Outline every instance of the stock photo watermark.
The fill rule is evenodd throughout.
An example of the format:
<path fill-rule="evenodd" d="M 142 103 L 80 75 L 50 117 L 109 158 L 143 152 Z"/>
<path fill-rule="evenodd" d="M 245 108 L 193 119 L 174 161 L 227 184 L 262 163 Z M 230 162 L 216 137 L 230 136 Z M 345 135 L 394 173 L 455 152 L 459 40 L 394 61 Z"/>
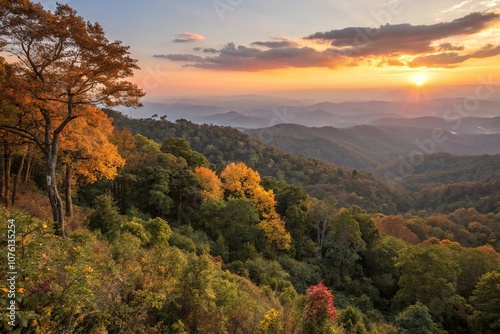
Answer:
<path fill-rule="evenodd" d="M 414 174 L 417 167 L 421 166 L 425 161 L 425 156 L 436 153 L 438 145 L 445 143 L 449 138 L 444 129 L 440 128 L 434 128 L 429 138 L 421 140 L 415 139 L 414 143 L 418 148 L 405 157 L 401 155 L 397 158 L 398 162 L 397 174 L 389 171 L 385 173 L 384 178 L 397 182 L 402 181 L 404 177 Z M 457 131 L 463 123 L 463 119 L 472 116 L 474 112 L 478 111 L 481 101 L 487 100 L 495 91 L 495 82 L 492 75 L 486 78 L 482 77 L 479 80 L 480 84 L 476 86 L 474 93 L 464 98 L 462 102 L 456 103 L 451 107 L 446 109 L 442 114 L 442 118 L 446 123 L 450 124 L 452 130 Z"/>
<path fill-rule="evenodd" d="M 225 13 L 232 12 L 244 2 L 244 0 L 214 0 L 212 3 L 215 10 L 218 16 L 221 21 L 224 21 L 225 17 Z"/>
<path fill-rule="evenodd" d="M 393 21 L 393 17 L 403 13 L 405 4 L 414 1 L 412 0 L 392 0 L 387 3 L 377 10 L 371 10 L 369 13 L 371 25 L 376 28 L 354 28 L 355 34 L 352 45 L 348 49 L 340 51 L 351 56 L 361 52 L 363 46 L 368 44 L 380 34 L 383 26 Z"/>
<path fill-rule="evenodd" d="M 259 131 L 258 136 L 259 140 L 264 143 L 268 144 L 272 143 L 274 136 L 284 130 L 284 126 L 275 126 L 280 125 L 291 123 L 296 116 L 296 115 L 289 113 L 287 108 L 288 107 L 284 106 L 279 108 L 274 106 L 272 110 L 273 116 L 270 121 L 269 127 L 263 129 Z"/>
<path fill-rule="evenodd" d="M 16 224 L 15 219 L 8 219 L 7 224 L 7 271 L 6 273 L 7 277 L 6 281 L 7 285 L 7 304 L 6 308 L 8 319 L 8 324 L 15 327 L 16 317 L 16 312 L 17 308 L 16 303 L 16 290 L 17 272 L 16 249 Z"/>
<path fill-rule="evenodd" d="M 168 73 L 162 69 L 159 63 L 156 63 L 155 66 L 156 67 L 148 66 L 144 69 L 145 74 L 142 81 L 142 88 L 147 91 L 155 90 L 160 87 L 165 82 L 167 77 L 168 77 Z"/>

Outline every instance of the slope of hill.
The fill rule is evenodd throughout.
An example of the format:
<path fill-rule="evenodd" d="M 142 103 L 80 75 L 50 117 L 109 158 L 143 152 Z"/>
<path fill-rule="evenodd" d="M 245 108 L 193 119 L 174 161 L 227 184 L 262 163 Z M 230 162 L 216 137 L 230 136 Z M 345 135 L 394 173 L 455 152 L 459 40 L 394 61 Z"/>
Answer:
<path fill-rule="evenodd" d="M 386 126 L 410 127 L 432 129 L 439 128 L 459 134 L 491 134 L 500 133 L 500 117 L 488 118 L 476 118 L 470 117 L 457 120 L 450 120 L 446 121 L 445 119 L 437 117 L 422 117 L 418 118 L 381 118 L 370 123 L 370 125 L 379 126 L 381 125 Z"/>
<path fill-rule="evenodd" d="M 429 154 L 441 152 L 460 155 L 500 154 L 500 134 L 478 135 L 456 134 L 445 130 L 439 137 L 439 143 L 432 141 L 434 129 L 390 126 L 358 126 L 348 129 L 340 129 L 331 127 L 311 128 L 298 125 L 281 124 L 265 129 L 249 130 L 245 132 L 256 138 L 264 139 L 268 143 L 286 151 L 305 156 L 324 160 L 335 164 L 352 168 L 366 168 L 395 159 L 401 156 L 407 156 L 415 152 Z"/>
<path fill-rule="evenodd" d="M 286 124 L 290 123 L 308 126 L 333 126 L 339 128 L 345 128 L 360 125 L 365 125 L 383 118 L 378 125 L 392 125 L 418 127 L 407 123 L 393 124 L 387 118 L 414 118 L 429 117 L 442 118 L 454 105 L 463 103 L 463 99 L 456 98 L 438 99 L 418 101 L 366 101 L 334 103 L 330 102 L 323 102 L 314 104 L 287 99 L 274 99 L 256 96 L 252 98 L 245 97 L 232 99 L 220 97 L 219 99 L 174 99 L 161 102 L 144 102 L 144 107 L 139 110 L 125 108 L 121 110 L 128 116 L 138 118 L 152 117 L 153 115 L 166 116 L 169 120 L 186 119 L 201 124 L 205 123 L 224 126 L 229 125 L 239 128 L 250 128 L 267 127 L 278 124 Z M 482 101 L 479 107 L 470 117 L 483 118 L 499 117 L 500 101 Z M 250 122 L 244 117 L 259 117 L 259 122 Z M 475 126 L 468 133 L 485 133 Z M 243 116 L 238 119 L 232 112 L 237 112 Z"/>
<path fill-rule="evenodd" d="M 399 181 L 411 192 L 411 196 L 414 200 L 414 210 L 426 210 L 442 212 L 451 212 L 462 207 L 472 207 L 481 212 L 500 212 L 500 155 L 464 156 L 454 156 L 442 153 L 426 156 L 422 163 L 410 167 L 399 159 L 391 161 L 376 168 L 372 171 L 381 177 L 385 177 L 389 181 Z"/>
<path fill-rule="evenodd" d="M 220 114 L 216 114 L 208 116 L 197 117 L 193 118 L 193 122 L 201 124 L 214 124 L 222 126 L 228 126 L 237 128 L 243 125 L 248 128 L 256 128 L 264 126 L 268 126 L 269 122 L 267 118 L 263 117 L 244 115 L 238 112 L 234 111 L 228 111 L 230 112 Z"/>
<path fill-rule="evenodd" d="M 140 133 L 158 142 L 162 142 L 169 137 L 181 137 L 186 139 L 195 150 L 205 155 L 214 166 L 220 169 L 226 164 L 233 161 L 242 161 L 259 172 L 262 176 L 272 176 L 295 184 L 299 184 L 312 195 L 318 197 L 332 195 L 338 198 L 340 205 L 358 205 L 370 212 L 381 212 L 385 213 L 404 212 L 410 208 L 407 197 L 371 175 L 339 167 L 323 161 L 303 157 L 290 153 L 284 152 L 272 146 L 263 143 L 233 128 L 208 125 L 198 125 L 185 120 L 180 120 L 175 123 L 164 120 L 140 119 L 130 119 L 117 112 L 107 110 L 107 114 L 114 118 L 114 126 L 130 128 L 134 133 Z"/>

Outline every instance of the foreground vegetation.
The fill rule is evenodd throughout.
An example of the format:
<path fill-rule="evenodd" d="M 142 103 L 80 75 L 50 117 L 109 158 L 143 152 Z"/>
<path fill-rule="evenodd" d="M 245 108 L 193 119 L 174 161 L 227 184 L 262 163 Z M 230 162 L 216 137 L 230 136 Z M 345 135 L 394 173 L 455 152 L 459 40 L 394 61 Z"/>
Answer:
<path fill-rule="evenodd" d="M 422 332 L 479 333 L 496 332 L 499 311 L 491 296 L 499 295 L 497 280 L 500 276 L 499 236 L 500 214 L 480 214 L 473 209 L 460 209 L 450 214 L 434 214 L 430 216 L 368 214 L 360 207 L 340 207 L 334 197 L 319 199 L 310 196 L 299 186 L 261 176 L 243 163 L 227 165 L 219 174 L 210 169 L 204 156 L 192 150 L 184 140 L 170 138 L 160 145 L 140 135 L 133 136 L 124 129 L 114 133 L 126 145 L 117 147 L 127 161 L 115 179 L 80 185 L 77 204 L 91 208 L 87 216 L 79 214 L 69 228 L 67 238 L 54 235 L 53 224 L 16 211 L 2 211 L 3 229 L 9 217 L 15 219 L 18 225 L 19 268 L 24 270 L 18 285 L 19 327 L 28 332 L 90 332 L 127 333 L 150 332 L 225 333 L 370 333 Z M 335 315 L 322 322 L 310 321 L 306 291 L 322 281 L 334 294 Z M 10 328 L 4 316 L 4 329 Z M 39 179 L 35 171 L 32 180 Z"/>

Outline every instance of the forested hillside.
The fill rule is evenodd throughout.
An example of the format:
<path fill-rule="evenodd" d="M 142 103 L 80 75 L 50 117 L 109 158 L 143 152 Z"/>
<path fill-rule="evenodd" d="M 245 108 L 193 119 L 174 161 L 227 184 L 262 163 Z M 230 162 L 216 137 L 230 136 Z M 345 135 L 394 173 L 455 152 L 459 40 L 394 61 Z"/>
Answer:
<path fill-rule="evenodd" d="M 134 133 L 139 133 L 160 143 L 169 137 L 180 137 L 186 139 L 194 150 L 205 155 L 215 169 L 219 170 L 228 163 L 242 161 L 263 175 L 270 176 L 295 184 L 301 185 L 309 194 L 321 198 L 328 195 L 332 195 L 336 197 L 341 205 L 357 205 L 370 212 L 379 212 L 388 213 L 404 212 L 410 209 L 409 200 L 403 193 L 378 180 L 369 174 L 337 166 L 320 160 L 307 158 L 284 152 L 270 145 L 265 144 L 233 128 L 208 125 L 200 125 L 184 120 L 173 122 L 167 120 L 141 119 L 128 118 L 115 111 L 105 110 L 113 118 L 115 127 L 127 127 Z"/>
<path fill-rule="evenodd" d="M 423 128 L 418 125 L 419 119 L 415 119 L 416 127 L 411 127 L 411 120 L 400 122 L 403 126 L 389 126 L 385 125 L 373 126 L 357 126 L 347 129 L 340 129 L 332 127 L 326 127 L 310 128 L 303 126 L 291 124 L 281 124 L 268 128 L 245 131 L 253 137 L 258 138 L 264 134 L 267 143 L 286 151 L 348 167 L 362 169 L 376 166 L 396 159 L 401 156 L 408 156 L 414 151 L 424 154 L 429 154 L 442 152 L 457 155 L 465 155 L 500 154 L 498 143 L 500 139 L 500 134 L 493 132 L 489 134 L 482 134 L 455 133 L 450 130 L 443 130 L 438 139 L 439 143 L 427 144 L 432 137 L 434 129 L 440 129 L 438 121 L 434 127 Z M 460 129 L 471 123 L 471 119 L 464 119 L 460 124 Z M 492 119 L 489 123 L 493 123 L 497 119 Z"/>
<path fill-rule="evenodd" d="M 435 204 L 418 182 L 442 182 L 441 165 L 456 170 L 442 186 L 446 187 L 472 181 L 461 174 L 481 173 L 474 179 L 497 188 L 497 158 L 454 160 L 445 155 L 433 157 L 409 179 L 411 196 L 406 195 L 397 184 L 387 183 L 368 174 L 280 151 L 232 128 L 150 119 L 133 120 L 111 110 L 104 111 L 96 106 L 139 106 L 143 91 L 128 80 L 137 67 L 126 46 L 108 41 L 101 26 L 87 22 L 67 5 L 58 5 L 54 12 L 30 1 L 0 1 L 0 48 L 17 56 L 18 62 L 9 63 L 0 57 L 0 225 L 2 232 L 0 271 L 0 332 L 5 333 L 99 333 L 122 334 L 153 333 L 183 334 L 208 333 L 276 334 L 371 333 L 497 333 L 500 328 L 500 213 L 494 208 L 455 207 L 455 194 L 445 190 L 439 201 L 450 201 L 449 206 L 415 211 L 417 193 L 425 208 Z M 484 202 L 481 191 L 465 197 L 464 206 Z M 483 195 L 496 196 L 492 188 Z M 387 165 L 384 176 L 395 166 Z M 489 168 L 478 168 L 488 161 Z"/>
<path fill-rule="evenodd" d="M 385 178 L 389 182 L 397 180 L 409 190 L 414 201 L 414 210 L 426 210 L 430 212 L 451 212 L 462 207 L 469 208 L 474 208 L 483 213 L 491 212 L 496 213 L 500 212 L 500 155 L 464 156 L 454 156 L 447 154 L 441 153 L 426 156 L 421 164 L 410 168 L 400 160 L 395 160 L 379 166 L 373 170 L 375 174 Z"/>

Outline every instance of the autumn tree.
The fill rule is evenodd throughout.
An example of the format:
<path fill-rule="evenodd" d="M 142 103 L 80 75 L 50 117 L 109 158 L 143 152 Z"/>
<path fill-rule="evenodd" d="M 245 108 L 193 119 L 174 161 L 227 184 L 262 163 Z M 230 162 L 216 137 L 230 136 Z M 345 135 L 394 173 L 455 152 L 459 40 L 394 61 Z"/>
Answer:
<path fill-rule="evenodd" d="M 239 163 L 231 163 L 225 167 L 221 174 L 221 178 L 224 183 L 224 188 L 228 197 L 244 197 L 248 198 L 252 197 L 256 188 L 260 186 L 261 179 L 259 173 L 245 165 L 242 161 Z"/>
<path fill-rule="evenodd" d="M 291 237 L 285 228 L 285 223 L 278 214 L 275 209 L 276 205 L 273 190 L 265 190 L 261 183 L 261 179 L 259 173 L 248 167 L 243 163 L 231 163 L 222 171 L 221 176 L 223 182 L 223 186 L 227 194 L 230 198 L 239 197 L 250 199 L 257 210 L 260 217 L 259 227 L 265 234 L 267 241 L 278 249 L 289 250 L 291 242 Z"/>
<path fill-rule="evenodd" d="M 389 216 L 379 215 L 374 221 L 375 225 L 379 231 L 382 236 L 390 235 L 403 240 L 412 244 L 416 244 L 420 241 L 419 237 L 408 228 L 405 224 L 404 218 L 401 216 Z"/>
<path fill-rule="evenodd" d="M 200 192 L 202 197 L 202 201 L 205 202 L 210 199 L 215 199 L 213 200 L 221 199 L 223 196 L 222 182 L 215 172 L 209 168 L 201 166 L 195 167 L 195 176 L 200 186 Z"/>
<path fill-rule="evenodd" d="M 17 186 L 20 180 L 22 171 L 29 146 L 27 140 L 0 128 L 0 183 L 1 187 L 0 196 L 3 200 L 4 204 L 7 208 L 14 204 L 16 194 Z M 2 123 L 9 124 L 13 124 L 15 119 L 12 115 L 16 108 L 9 97 L 15 92 L 7 86 L 12 78 L 12 67 L 8 65 L 4 58 L 0 56 L 0 108 L 3 118 Z M 12 176 L 12 170 L 16 157 L 22 157 L 13 183 Z"/>
<path fill-rule="evenodd" d="M 131 58 L 127 47 L 122 45 L 120 41 L 110 42 L 100 25 L 87 22 L 67 5 L 58 5 L 54 12 L 47 12 L 41 5 L 25 0 L 9 1 L 1 0 L 1 7 L 4 12 L 0 19 L 0 38 L 3 51 L 15 56 L 18 61 L 12 64 L 17 79 L 8 83 L 16 89 L 17 95 L 23 97 L 25 101 L 17 101 L 17 124 L 0 123 L 1 128 L 33 142 L 44 152 L 47 177 L 47 187 L 54 220 L 58 223 L 58 234 L 65 236 L 65 229 L 62 200 L 59 194 L 56 177 L 56 171 L 60 150 L 61 135 L 68 124 L 79 117 L 83 117 L 83 106 L 89 105 L 128 106 L 140 106 L 138 99 L 144 95 L 143 91 L 127 80 L 137 68 L 135 59 Z"/>
<path fill-rule="evenodd" d="M 334 303 L 334 297 L 331 291 L 321 282 L 319 284 L 309 287 L 306 292 L 307 297 L 306 302 L 304 332 L 313 334 L 314 333 L 320 334 L 329 332 L 328 329 L 331 328 L 336 317 Z"/>
<path fill-rule="evenodd" d="M 93 183 L 102 178 L 110 179 L 114 179 L 118 172 L 118 168 L 124 165 L 125 161 L 118 153 L 117 147 L 109 141 L 112 134 L 113 127 L 109 118 L 102 111 L 91 106 L 83 106 L 82 117 L 79 117 L 72 122 L 68 124 L 61 137 L 61 150 L 62 154 L 61 159 L 65 166 L 66 216 L 72 216 L 72 196 L 71 187 L 77 182 L 78 178 L 82 178 L 88 183 Z"/>

